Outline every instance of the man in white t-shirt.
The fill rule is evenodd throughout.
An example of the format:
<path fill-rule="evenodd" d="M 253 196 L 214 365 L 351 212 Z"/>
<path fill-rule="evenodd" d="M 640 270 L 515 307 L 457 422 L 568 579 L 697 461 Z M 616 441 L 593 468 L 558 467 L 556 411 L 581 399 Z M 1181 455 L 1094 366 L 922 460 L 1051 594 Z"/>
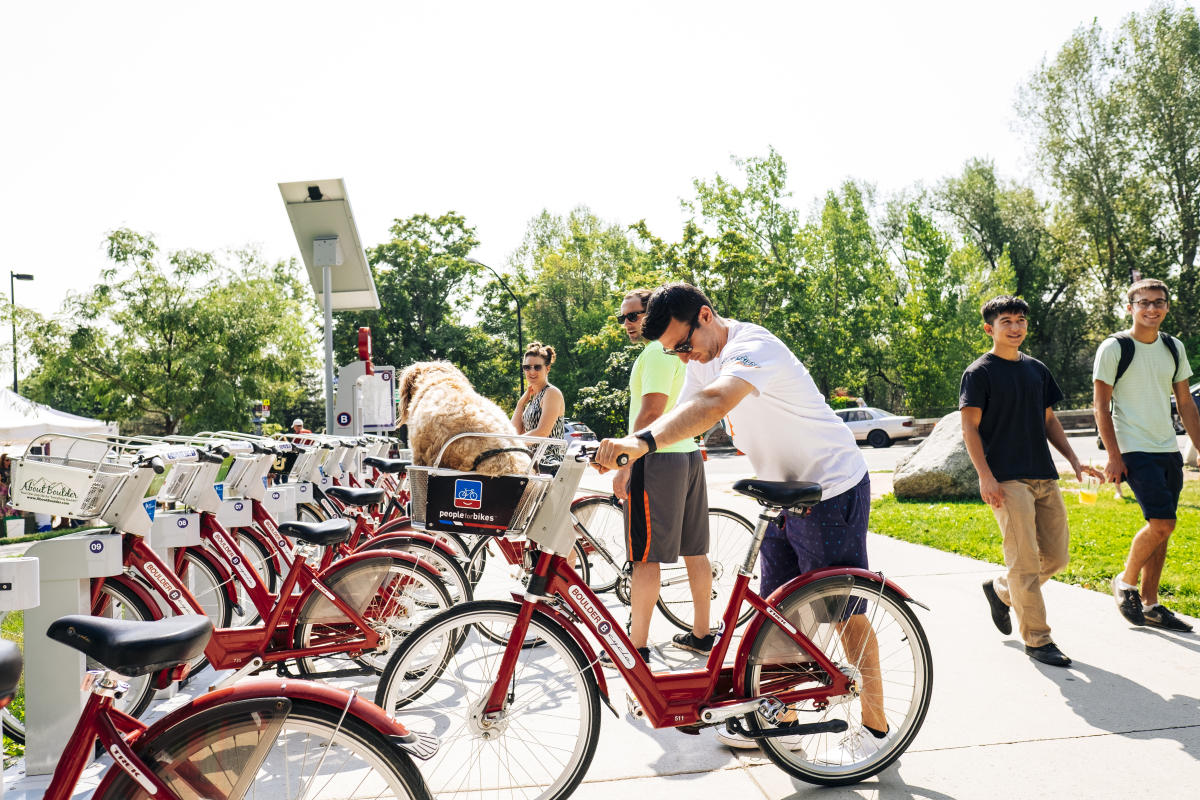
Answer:
<path fill-rule="evenodd" d="M 723 417 L 736 447 L 748 455 L 759 479 L 775 481 L 807 481 L 821 484 L 823 499 L 805 516 L 788 514 L 783 531 L 772 523 L 760 549 L 761 593 L 766 596 L 795 576 L 827 566 L 867 567 L 866 536 L 870 502 L 870 485 L 865 462 L 848 427 L 832 412 L 806 369 L 782 341 L 760 326 L 719 317 L 703 292 L 688 283 L 675 283 L 658 288 L 649 300 L 643 338 L 660 341 L 666 353 L 678 356 L 688 367 L 677 407 L 627 438 L 602 440 L 595 460 L 602 468 L 615 469 L 617 456 L 624 454 L 632 461 L 664 445 L 705 432 Z M 863 677 L 863 729 L 851 731 L 844 747 L 856 750 L 855 757 L 874 751 L 890 732 L 883 711 L 876 642 L 869 623 L 858 613 L 839 626 L 846 651 L 865 653 L 859 667 Z M 754 741 L 720 731 L 717 738 L 734 747 L 755 747 Z"/>

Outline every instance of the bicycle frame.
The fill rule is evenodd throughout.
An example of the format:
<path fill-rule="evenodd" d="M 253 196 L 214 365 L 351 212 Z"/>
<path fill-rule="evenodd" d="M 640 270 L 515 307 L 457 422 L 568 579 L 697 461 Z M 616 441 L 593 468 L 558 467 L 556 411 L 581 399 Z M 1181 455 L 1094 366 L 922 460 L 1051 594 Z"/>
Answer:
<path fill-rule="evenodd" d="M 702 669 L 655 673 L 642 661 L 622 627 L 561 556 L 540 551 L 528 594 L 520 599 L 522 606 L 499 666 L 498 673 L 483 710 L 485 714 L 499 714 L 504 708 L 516 661 L 525 640 L 529 622 L 540 601 L 552 598 L 568 607 L 606 649 L 653 728 L 704 724 L 701 714 L 737 708 L 760 698 L 746 698 L 743 677 L 749 658 L 749 651 L 761 626 L 769 621 L 811 658 L 816 686 L 810 689 L 793 689 L 772 695 L 785 705 L 810 700 L 820 704 L 850 692 L 851 680 L 775 608 L 771 599 L 783 597 L 802 584 L 830 575 L 853 575 L 884 583 L 878 574 L 856 568 L 835 568 L 803 575 L 775 591 L 767 601 L 747 587 L 751 576 L 740 570 L 723 617 L 724 630 L 732 630 L 743 602 L 747 602 L 759 612 L 743 636 L 732 667 L 722 666 L 733 637 L 719 636 Z M 828 682 L 816 680 L 817 675 L 829 676 Z"/>

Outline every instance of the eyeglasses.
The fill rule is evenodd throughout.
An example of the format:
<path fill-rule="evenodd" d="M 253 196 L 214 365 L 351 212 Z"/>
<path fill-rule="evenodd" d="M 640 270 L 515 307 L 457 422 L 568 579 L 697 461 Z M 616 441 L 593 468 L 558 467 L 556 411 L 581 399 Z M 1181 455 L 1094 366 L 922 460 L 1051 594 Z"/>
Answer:
<path fill-rule="evenodd" d="M 523 371 L 530 372 L 538 372 L 542 370 L 544 365 L 538 364 L 522 364 Z"/>
<path fill-rule="evenodd" d="M 1159 299 L 1155 300 L 1139 300 L 1131 304 L 1142 310 L 1147 310 L 1151 308 L 1160 309 L 1158 310 L 1164 309 L 1169 305 L 1169 301 L 1165 299 Z"/>
<path fill-rule="evenodd" d="M 619 324 L 624 324 L 627 320 L 631 322 L 635 322 L 645 313 L 645 309 L 642 310 L 631 312 L 624 314 L 617 314 L 616 319 Z"/>
<path fill-rule="evenodd" d="M 690 328 L 688 333 L 684 340 L 671 349 L 664 348 L 664 353 L 669 355 L 684 354 L 689 353 L 693 350 L 693 346 L 689 342 L 698 326 L 698 315 L 690 324 Z"/>

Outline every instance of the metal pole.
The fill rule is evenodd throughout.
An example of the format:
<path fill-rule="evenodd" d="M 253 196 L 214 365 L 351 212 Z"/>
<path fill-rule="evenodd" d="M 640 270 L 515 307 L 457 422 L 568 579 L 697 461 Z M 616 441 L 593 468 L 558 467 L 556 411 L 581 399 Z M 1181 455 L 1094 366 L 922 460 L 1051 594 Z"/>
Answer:
<path fill-rule="evenodd" d="M 464 260 L 489 270 L 512 298 L 516 306 L 518 332 L 518 360 L 523 359 L 524 352 L 522 327 L 521 302 L 502 277 L 495 269 L 474 258 L 469 257 Z M 525 390 L 524 373 L 523 367 L 520 372 L 520 392 L 522 396 Z"/>
<path fill-rule="evenodd" d="M 10 311 L 12 327 L 13 367 L 13 390 L 14 394 L 18 394 L 17 351 L 16 333 L 15 322 L 15 273 L 10 269 L 10 302 L 11 306 Z"/>
<path fill-rule="evenodd" d="M 332 278 L 330 265 L 322 267 L 323 275 L 324 331 L 325 358 L 326 433 L 331 434 L 334 429 L 333 358 Z"/>

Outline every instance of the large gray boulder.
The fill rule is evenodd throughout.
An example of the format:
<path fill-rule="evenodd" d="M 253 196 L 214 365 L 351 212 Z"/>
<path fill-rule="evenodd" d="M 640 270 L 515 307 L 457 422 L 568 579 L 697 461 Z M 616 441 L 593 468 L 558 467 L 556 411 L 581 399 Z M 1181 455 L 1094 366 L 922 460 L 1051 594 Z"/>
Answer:
<path fill-rule="evenodd" d="M 968 455 L 962 439 L 961 419 L 957 411 L 942 418 L 936 425 L 928 438 L 897 464 L 893 476 L 895 497 L 916 499 L 935 498 L 979 498 L 978 476 Z"/>

